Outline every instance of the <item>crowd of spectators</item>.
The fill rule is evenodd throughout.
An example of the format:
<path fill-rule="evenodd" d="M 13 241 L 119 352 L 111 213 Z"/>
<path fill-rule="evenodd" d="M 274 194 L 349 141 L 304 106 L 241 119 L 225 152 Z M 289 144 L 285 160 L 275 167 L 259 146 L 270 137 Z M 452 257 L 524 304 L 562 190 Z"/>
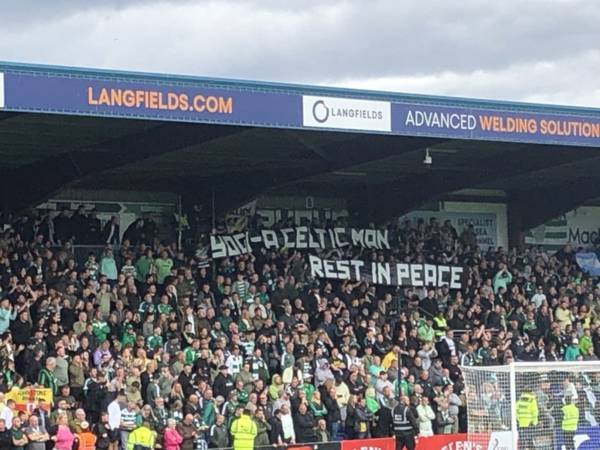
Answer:
<path fill-rule="evenodd" d="M 73 230 L 79 211 L 47 219 L 18 218 L 0 234 L 0 448 L 70 450 L 76 440 L 80 448 L 134 449 L 158 446 L 171 450 L 232 446 L 231 422 L 244 413 L 256 423 L 255 446 L 385 436 L 390 435 L 389 411 L 402 396 L 408 398 L 421 436 L 466 431 L 466 393 L 460 365 L 497 365 L 515 361 L 596 359 L 600 354 L 600 329 L 597 318 L 600 288 L 575 265 L 574 250 L 568 246 L 552 255 L 538 249 L 478 249 L 473 226 L 460 230 L 436 220 L 390 225 L 394 250 L 344 249 L 328 254 L 394 261 L 443 263 L 464 266 L 467 276 L 462 290 L 382 287 L 359 282 L 310 279 L 304 253 L 284 249 L 216 260 L 209 264 L 195 254 L 187 254 L 171 242 L 160 242 L 143 220 L 115 246 L 119 233 L 117 221 L 101 226 L 92 220 Z M 74 231 L 86 239 L 91 227 L 106 234 L 104 250 L 79 263 L 73 254 Z M 52 390 L 53 402 L 38 402 L 18 411 L 10 392 L 30 385 Z"/>

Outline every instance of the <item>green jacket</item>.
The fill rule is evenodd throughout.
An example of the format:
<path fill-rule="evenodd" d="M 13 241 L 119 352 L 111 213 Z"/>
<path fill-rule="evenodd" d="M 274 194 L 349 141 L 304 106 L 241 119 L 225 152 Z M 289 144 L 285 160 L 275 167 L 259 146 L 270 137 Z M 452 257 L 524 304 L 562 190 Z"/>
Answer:
<path fill-rule="evenodd" d="M 312 412 L 314 417 L 317 419 L 327 416 L 328 411 L 326 407 L 323 402 L 322 402 L 318 404 L 312 401 L 309 404 L 311 412 Z"/>
<path fill-rule="evenodd" d="M 494 293 L 498 293 L 500 288 L 505 288 L 511 283 L 513 278 L 512 274 L 508 271 L 498 271 L 494 277 L 493 282 Z"/>
<path fill-rule="evenodd" d="M 57 380 L 53 373 L 48 370 L 44 368 L 40 372 L 38 378 L 38 385 L 43 386 L 52 390 L 53 395 L 57 395 L 58 391 Z"/>
<path fill-rule="evenodd" d="M 254 443 L 255 447 L 266 446 L 270 445 L 269 433 L 271 429 L 270 424 L 266 421 L 255 420 L 257 430 L 257 434 Z"/>
<path fill-rule="evenodd" d="M 564 359 L 566 361 L 576 361 L 577 359 L 580 355 L 580 351 L 579 347 L 573 345 L 569 345 L 566 350 L 565 352 Z"/>
<path fill-rule="evenodd" d="M 121 339 L 121 343 L 123 347 L 128 346 L 126 345 L 135 346 L 136 342 L 137 336 L 128 332 L 125 332 L 122 337 Z"/>
<path fill-rule="evenodd" d="M 419 326 L 417 331 L 419 339 L 424 342 L 433 342 L 435 335 L 434 329 L 430 326 L 424 321 L 419 325 Z"/>
<path fill-rule="evenodd" d="M 135 265 L 137 275 L 136 277 L 138 281 L 142 282 L 146 281 L 146 278 L 150 271 L 154 262 L 154 258 L 149 258 L 145 256 L 141 256 L 138 260 Z"/>
<path fill-rule="evenodd" d="M 169 258 L 165 259 L 157 258 L 154 262 L 155 266 L 157 270 L 157 280 L 158 284 L 163 284 L 166 277 L 170 275 L 173 265 L 173 261 Z"/>
<path fill-rule="evenodd" d="M 589 350 L 594 347 L 593 346 L 592 338 L 588 336 L 584 335 L 585 336 L 582 336 L 579 342 L 579 349 L 581 354 L 584 355 L 589 355 Z"/>
<path fill-rule="evenodd" d="M 94 320 L 92 324 L 92 329 L 93 333 L 97 338 L 99 342 L 104 342 L 107 338 L 109 331 L 110 333 L 110 328 L 107 323 L 102 321 Z"/>
<path fill-rule="evenodd" d="M 202 412 L 202 419 L 203 423 L 210 427 L 215 423 L 216 415 L 216 409 L 213 401 L 204 401 Z"/>

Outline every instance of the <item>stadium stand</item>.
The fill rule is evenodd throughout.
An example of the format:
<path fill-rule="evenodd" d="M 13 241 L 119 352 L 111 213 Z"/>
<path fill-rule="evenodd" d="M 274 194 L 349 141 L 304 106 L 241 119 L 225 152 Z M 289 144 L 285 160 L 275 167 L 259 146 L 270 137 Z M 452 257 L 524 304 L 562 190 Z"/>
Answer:
<path fill-rule="evenodd" d="M 311 279 L 305 253 L 284 249 L 215 260 L 208 264 L 194 254 L 184 254 L 171 242 L 159 242 L 151 222 L 113 239 L 110 221 L 101 232 L 93 221 L 86 221 L 76 213 L 56 216 L 35 215 L 14 217 L 0 238 L 0 321 L 2 380 L 0 435 L 15 442 L 53 442 L 56 448 L 95 436 L 97 448 L 127 448 L 151 435 L 153 445 L 184 449 L 231 446 L 239 417 L 250 413 L 256 426 L 255 445 L 332 441 L 342 439 L 389 436 L 395 432 L 388 415 L 403 397 L 415 422 L 415 433 L 424 436 L 467 431 L 466 393 L 460 366 L 493 366 L 515 361 L 596 360 L 600 354 L 600 331 L 597 318 L 597 301 L 600 290 L 577 266 L 574 251 L 568 246 L 551 255 L 535 248 L 520 250 L 478 249 L 472 229 L 458 230 L 435 219 L 388 226 L 393 249 L 385 251 L 345 250 L 347 256 L 360 251 L 362 258 L 463 265 L 468 280 L 463 290 L 383 287 L 347 280 L 336 281 Z M 50 389 L 54 403 L 36 402 L 13 414 L 16 400 L 10 392 L 28 386 Z M 81 239 L 88 244 L 110 244 L 78 261 L 71 242 Z M 468 412 L 502 420 L 503 409 L 482 395 L 481 410 Z M 586 402 L 583 384 L 570 384 L 571 395 L 597 418 L 599 410 Z"/>
<path fill-rule="evenodd" d="M 386 93 L 296 85 L 6 63 L 0 64 L 0 449 L 185 450 L 212 448 L 312 450 L 473 449 L 573 448 L 589 450 L 600 441 L 597 360 L 600 356 L 598 231 L 600 186 L 600 109 Z M 258 218 L 258 205 L 265 199 L 268 226 Z"/>

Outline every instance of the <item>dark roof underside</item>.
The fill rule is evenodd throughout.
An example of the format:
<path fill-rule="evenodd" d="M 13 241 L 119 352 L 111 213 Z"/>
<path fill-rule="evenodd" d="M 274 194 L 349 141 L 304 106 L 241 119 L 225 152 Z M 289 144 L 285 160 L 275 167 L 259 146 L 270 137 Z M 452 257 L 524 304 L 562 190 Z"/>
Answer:
<path fill-rule="evenodd" d="M 600 151 L 594 148 L 433 139 L 340 132 L 273 129 L 37 114 L 20 114 L 4 112 L 0 114 L 0 170 L 2 182 L 2 201 L 4 209 L 18 210 L 37 204 L 62 188 L 107 189 L 174 192 L 208 205 L 215 189 L 218 212 L 223 212 L 259 194 L 273 192 L 345 198 L 351 208 L 367 221 L 380 222 L 461 189 L 473 188 L 500 189 L 508 194 L 509 209 L 519 213 L 522 229 L 529 228 L 600 195 Z M 434 164 L 427 168 L 423 163 L 426 148 L 430 149 Z"/>

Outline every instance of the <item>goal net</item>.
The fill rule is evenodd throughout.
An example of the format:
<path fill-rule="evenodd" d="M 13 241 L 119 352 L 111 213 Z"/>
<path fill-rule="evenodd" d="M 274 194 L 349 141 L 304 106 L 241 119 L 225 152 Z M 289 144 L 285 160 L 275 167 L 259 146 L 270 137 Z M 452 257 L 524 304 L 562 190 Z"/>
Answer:
<path fill-rule="evenodd" d="M 470 367 L 461 367 L 464 376 L 466 405 L 468 413 L 468 427 L 469 441 L 476 444 L 474 448 L 536 449 L 579 450 L 600 449 L 600 361 L 586 361 L 573 363 L 553 362 L 516 363 L 504 366 Z"/>

